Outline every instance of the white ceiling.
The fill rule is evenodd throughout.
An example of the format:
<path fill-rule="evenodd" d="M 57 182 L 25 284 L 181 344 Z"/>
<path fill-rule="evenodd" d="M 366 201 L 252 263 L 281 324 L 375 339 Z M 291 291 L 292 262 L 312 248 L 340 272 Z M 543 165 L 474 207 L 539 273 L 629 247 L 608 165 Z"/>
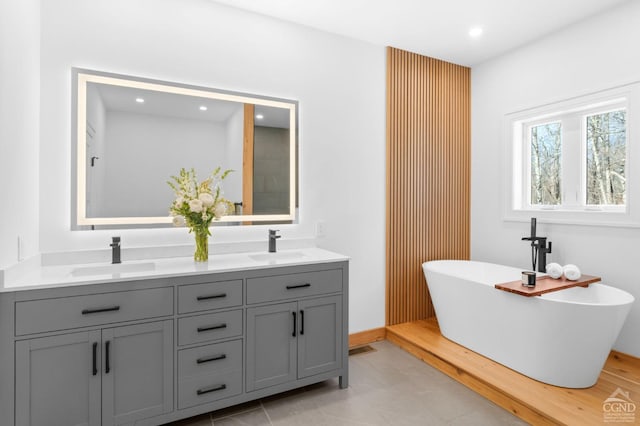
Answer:
<path fill-rule="evenodd" d="M 88 97 L 94 93 L 100 97 L 106 110 L 174 118 L 205 121 L 225 125 L 232 116 L 243 109 L 243 103 L 208 98 L 121 86 L 89 82 Z M 263 127 L 289 128 L 289 109 L 271 106 L 255 105 L 256 118 L 255 125 Z M 136 98 L 144 98 L 144 103 L 136 103 Z M 200 106 L 205 106 L 207 110 L 201 111 Z M 96 89 L 95 93 L 92 88 Z"/>
<path fill-rule="evenodd" d="M 391 46 L 467 66 L 472 66 L 554 32 L 630 0 L 370 0 L 211 0 L 218 3 L 262 14 L 384 46 Z M 468 34 L 470 27 L 481 26 L 485 32 L 477 39 L 471 39 Z"/>

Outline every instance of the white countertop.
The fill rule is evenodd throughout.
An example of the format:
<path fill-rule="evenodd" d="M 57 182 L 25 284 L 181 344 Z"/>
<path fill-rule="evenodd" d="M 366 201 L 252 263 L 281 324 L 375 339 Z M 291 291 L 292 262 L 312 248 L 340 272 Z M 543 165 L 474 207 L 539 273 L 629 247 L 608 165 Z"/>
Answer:
<path fill-rule="evenodd" d="M 276 253 L 256 252 L 209 255 L 209 262 L 195 262 L 192 257 L 179 257 L 125 261 L 117 266 L 106 263 L 89 263 L 49 266 L 37 266 L 3 283 L 0 287 L 0 293 L 35 289 L 63 287 L 110 282 L 131 281 L 152 278 L 198 275 L 212 273 L 301 265 L 342 261 L 347 261 L 349 257 L 318 248 L 305 248 L 290 250 L 281 250 Z"/>

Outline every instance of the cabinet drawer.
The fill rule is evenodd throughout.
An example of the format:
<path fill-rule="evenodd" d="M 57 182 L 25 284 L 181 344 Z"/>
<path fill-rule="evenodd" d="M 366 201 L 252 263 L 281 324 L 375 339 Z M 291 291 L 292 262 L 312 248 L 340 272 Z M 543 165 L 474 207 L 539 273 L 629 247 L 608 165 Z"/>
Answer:
<path fill-rule="evenodd" d="M 178 353 L 178 374 L 180 379 L 187 379 L 193 376 L 216 374 L 232 371 L 241 371 L 242 367 L 242 340 L 236 340 L 228 342 L 220 343 L 194 348 L 181 350 Z"/>
<path fill-rule="evenodd" d="M 180 379 L 178 387 L 178 408 L 181 409 L 211 402 L 232 396 L 239 395 L 242 391 L 242 370 L 230 372 L 212 375 L 193 376 L 188 378 Z"/>
<path fill-rule="evenodd" d="M 178 319 L 178 339 L 179 345 L 184 345 L 232 337 L 241 335 L 243 331 L 242 310 L 235 310 L 233 311 L 195 316 Z"/>
<path fill-rule="evenodd" d="M 342 270 L 336 269 L 303 273 L 253 278 L 247 279 L 247 303 L 251 304 L 296 298 L 338 292 L 342 291 Z"/>
<path fill-rule="evenodd" d="M 178 355 L 178 408 L 181 409 L 205 403 L 240 394 L 242 390 L 242 340 L 236 340 L 189 349 L 179 350 Z"/>
<path fill-rule="evenodd" d="M 180 286 L 178 289 L 178 312 L 180 314 L 227 307 L 240 306 L 242 303 L 242 280 L 235 280 L 231 281 L 226 281 Z"/>
<path fill-rule="evenodd" d="M 16 335 L 21 335 L 90 326 L 126 321 L 173 315 L 173 288 L 148 289 L 48 299 L 17 302 L 15 311 L 16 319 L 15 323 Z"/>

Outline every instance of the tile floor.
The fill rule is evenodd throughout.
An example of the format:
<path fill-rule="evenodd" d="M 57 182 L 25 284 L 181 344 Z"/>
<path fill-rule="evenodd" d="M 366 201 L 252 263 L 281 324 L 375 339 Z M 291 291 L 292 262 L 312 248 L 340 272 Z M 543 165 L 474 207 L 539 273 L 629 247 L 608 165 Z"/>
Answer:
<path fill-rule="evenodd" d="M 172 423 L 171 426 L 272 425 L 302 425 L 306 426 L 325 425 L 397 425 L 404 426 L 471 425 L 475 426 L 522 425 L 526 423 L 435 369 L 390 343 L 383 341 L 370 345 L 376 350 L 350 356 L 350 387 L 345 390 L 339 390 L 337 378 L 293 391 Z"/>

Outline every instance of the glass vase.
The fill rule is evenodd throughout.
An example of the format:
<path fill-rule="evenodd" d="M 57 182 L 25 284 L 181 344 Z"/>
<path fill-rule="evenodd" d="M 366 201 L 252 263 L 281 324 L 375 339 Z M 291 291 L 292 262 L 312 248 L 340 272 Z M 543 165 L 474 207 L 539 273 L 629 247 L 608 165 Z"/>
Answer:
<path fill-rule="evenodd" d="M 194 230 L 195 238 L 195 246 L 194 261 L 199 262 L 204 262 L 208 261 L 208 229 L 200 230 Z"/>

